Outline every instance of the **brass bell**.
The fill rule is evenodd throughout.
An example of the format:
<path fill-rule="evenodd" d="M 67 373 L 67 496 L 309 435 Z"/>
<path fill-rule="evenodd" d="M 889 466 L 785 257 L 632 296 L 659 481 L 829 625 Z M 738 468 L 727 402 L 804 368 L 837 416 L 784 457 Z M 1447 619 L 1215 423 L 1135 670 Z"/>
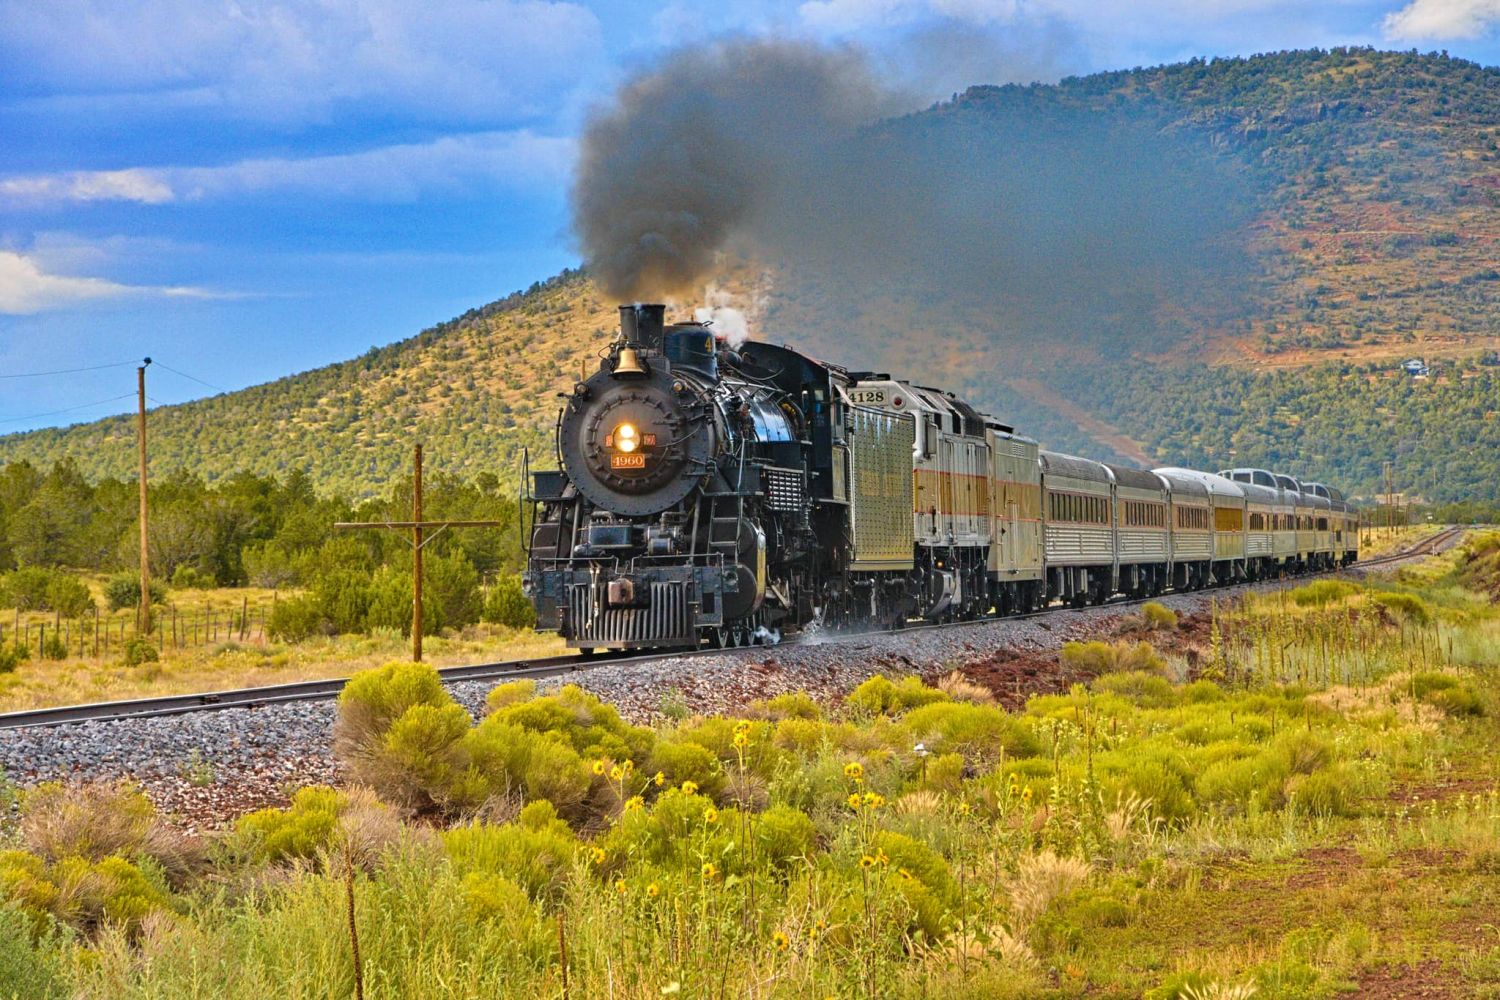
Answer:
<path fill-rule="evenodd" d="M 624 375 L 647 375 L 647 370 L 640 360 L 636 347 L 625 345 L 620 348 L 613 373 L 617 376 Z"/>

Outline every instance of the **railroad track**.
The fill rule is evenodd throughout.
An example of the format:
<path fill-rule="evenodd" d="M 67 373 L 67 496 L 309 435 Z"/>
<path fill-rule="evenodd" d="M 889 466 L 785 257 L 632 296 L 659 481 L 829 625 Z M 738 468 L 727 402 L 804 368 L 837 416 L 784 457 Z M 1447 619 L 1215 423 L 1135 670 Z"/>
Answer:
<path fill-rule="evenodd" d="M 45 708 L 0 714 L 0 730 L 158 717 L 235 708 L 253 708 L 282 703 L 331 700 L 341 692 L 348 678 L 342 677 L 269 686 Z M 640 653 L 628 651 L 587 655 L 576 654 L 438 668 L 438 673 L 445 683 L 489 680 L 552 679 L 602 666 L 676 658 L 765 653 L 769 647 L 756 646 L 737 649 L 703 649 Z M 937 629 L 955 629 L 992 622 L 1038 618 L 1076 609 L 1052 607 L 1022 615 L 933 624 L 912 624 L 892 631 L 839 633 L 825 642 L 857 641 L 871 636 Z M 1446 550 L 1448 543 L 1465 530 L 1461 527 L 1449 527 L 1403 550 L 1356 564 L 1356 568 L 1373 568 Z M 1152 599 L 1119 597 L 1094 607 L 1126 607 L 1143 604 Z"/>

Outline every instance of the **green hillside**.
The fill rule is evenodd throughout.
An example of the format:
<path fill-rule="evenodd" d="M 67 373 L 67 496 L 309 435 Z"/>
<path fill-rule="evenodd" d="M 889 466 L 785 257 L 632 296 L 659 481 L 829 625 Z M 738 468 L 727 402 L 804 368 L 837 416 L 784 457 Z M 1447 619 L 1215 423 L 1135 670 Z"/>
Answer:
<path fill-rule="evenodd" d="M 1229 279 L 1196 282 L 1162 271 L 1049 307 L 1045 285 L 1029 304 L 999 288 L 991 300 L 953 294 L 942 281 L 856 280 L 846 268 L 854 253 L 735 265 L 725 279 L 750 290 L 756 331 L 828 359 L 883 368 L 953 387 L 1051 445 L 1094 455 L 1203 464 L 1266 463 L 1373 493 L 1383 461 L 1396 460 L 1400 485 L 1436 500 L 1494 496 L 1500 477 L 1500 375 L 1485 363 L 1500 346 L 1500 70 L 1437 55 L 1339 50 L 1275 54 L 1073 78 L 1054 86 L 977 87 L 949 102 L 881 126 L 885 139 L 929 143 L 948 157 L 984 155 L 988 142 L 1021 124 L 1036 131 L 1093 123 L 1147 130 L 1167 140 L 1191 142 L 1241 183 L 1245 196 L 1220 238 L 1237 264 Z M 612 306 L 574 271 L 351 361 L 153 414 L 155 469 L 190 469 L 213 481 L 239 469 L 272 474 L 303 467 L 322 488 L 369 496 L 403 471 L 412 440 L 423 439 L 434 467 L 468 475 L 486 471 L 512 482 L 524 447 L 546 462 L 556 393 L 571 384 L 613 328 Z M 23 458 L 44 466 L 68 456 L 90 477 L 131 475 L 130 423 L 118 419 L 0 438 L 0 462 Z M 1436 365 L 1432 379 L 1411 381 L 1396 366 L 1413 355 Z M 968 264 L 956 250 L 945 264 L 956 271 Z"/>

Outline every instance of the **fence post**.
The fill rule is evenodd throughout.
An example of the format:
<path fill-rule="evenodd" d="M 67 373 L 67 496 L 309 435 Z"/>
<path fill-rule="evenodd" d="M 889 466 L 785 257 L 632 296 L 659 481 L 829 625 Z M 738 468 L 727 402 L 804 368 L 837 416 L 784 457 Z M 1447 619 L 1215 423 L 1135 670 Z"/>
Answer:
<path fill-rule="evenodd" d="M 39 628 L 38 653 L 38 659 L 45 659 L 45 623 L 40 623 Z"/>

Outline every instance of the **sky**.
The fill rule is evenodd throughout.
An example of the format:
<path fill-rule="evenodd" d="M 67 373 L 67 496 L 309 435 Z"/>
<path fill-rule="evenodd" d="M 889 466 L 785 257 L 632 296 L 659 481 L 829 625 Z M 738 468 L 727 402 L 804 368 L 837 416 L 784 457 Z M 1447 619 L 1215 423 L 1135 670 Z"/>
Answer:
<path fill-rule="evenodd" d="M 251 385 L 352 356 L 409 335 L 580 263 L 568 225 L 568 193 L 581 123 L 624 80 L 666 52 L 729 37 L 781 37 L 859 48 L 917 104 L 943 99 L 971 84 L 1042 81 L 1103 70 L 1292 48 L 1359 45 L 1447 52 L 1488 65 L 1500 64 L 1500 0 L 739 0 L 733 4 L 604 0 L 0 0 L 0 434 L 100 417 L 133 408 L 134 364 L 151 355 L 150 400 L 163 405 Z"/>

